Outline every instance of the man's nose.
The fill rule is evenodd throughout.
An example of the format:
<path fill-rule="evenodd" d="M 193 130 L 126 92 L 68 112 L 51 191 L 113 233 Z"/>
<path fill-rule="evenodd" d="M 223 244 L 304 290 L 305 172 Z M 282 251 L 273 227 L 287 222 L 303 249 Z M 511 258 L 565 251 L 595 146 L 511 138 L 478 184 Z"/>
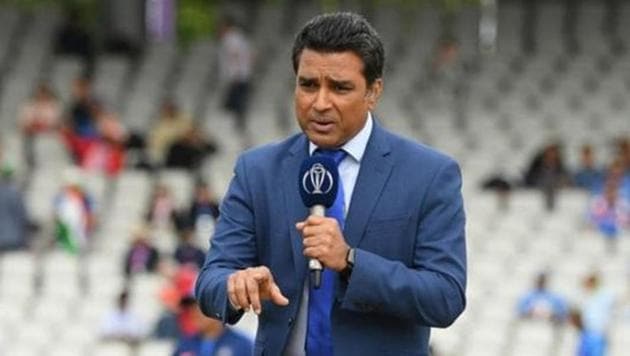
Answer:
<path fill-rule="evenodd" d="M 322 88 L 317 92 L 313 106 L 314 109 L 318 111 L 324 111 L 330 108 L 331 106 L 330 94 L 328 90 L 326 88 Z"/>

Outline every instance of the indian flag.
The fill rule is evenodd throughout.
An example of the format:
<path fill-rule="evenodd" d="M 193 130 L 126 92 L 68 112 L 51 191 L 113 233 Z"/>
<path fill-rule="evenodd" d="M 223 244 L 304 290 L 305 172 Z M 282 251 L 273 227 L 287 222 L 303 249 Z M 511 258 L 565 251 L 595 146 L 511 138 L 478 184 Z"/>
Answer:
<path fill-rule="evenodd" d="M 63 248 L 72 253 L 78 253 L 84 247 L 87 240 L 88 220 L 88 214 L 84 199 L 80 193 L 71 190 L 67 190 L 58 197 L 56 204 L 56 228 L 55 235 L 58 242 Z"/>

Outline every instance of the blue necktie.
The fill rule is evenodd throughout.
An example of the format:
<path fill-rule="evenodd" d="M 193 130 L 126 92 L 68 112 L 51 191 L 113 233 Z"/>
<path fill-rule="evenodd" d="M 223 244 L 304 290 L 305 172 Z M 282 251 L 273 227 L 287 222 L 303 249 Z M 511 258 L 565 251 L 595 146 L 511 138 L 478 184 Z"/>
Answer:
<path fill-rule="evenodd" d="M 319 289 L 310 288 L 309 293 L 308 318 L 306 339 L 305 346 L 307 356 L 333 356 L 333 351 L 331 329 L 331 319 L 330 317 L 332 305 L 334 288 L 334 280 L 337 274 L 330 269 L 324 268 L 321 278 L 321 284 Z M 343 231 L 344 225 L 344 195 L 343 184 L 339 180 L 337 196 L 333 204 L 326 212 L 326 216 L 333 217 L 337 220 L 341 230 Z M 317 149 L 314 154 L 327 156 L 333 159 L 337 166 L 346 157 L 346 152 L 342 150 L 325 150 Z"/>

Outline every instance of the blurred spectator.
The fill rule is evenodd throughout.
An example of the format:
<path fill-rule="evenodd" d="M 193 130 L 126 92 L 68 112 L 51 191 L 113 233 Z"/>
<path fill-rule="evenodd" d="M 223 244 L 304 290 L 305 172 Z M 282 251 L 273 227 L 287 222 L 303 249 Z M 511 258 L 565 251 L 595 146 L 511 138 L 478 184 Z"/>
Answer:
<path fill-rule="evenodd" d="M 619 195 L 619 188 L 609 181 L 605 184 L 603 193 L 594 195 L 589 209 L 591 221 L 598 229 L 601 233 L 610 238 L 616 238 L 622 228 L 628 225 L 628 220 L 630 216 L 630 207 L 627 202 L 621 199 Z"/>
<path fill-rule="evenodd" d="M 250 84 L 253 62 L 253 55 L 251 46 L 249 40 L 242 29 L 238 27 L 233 18 L 226 16 L 220 23 L 218 28 L 219 40 L 219 68 L 220 80 L 225 90 L 225 95 L 223 105 L 226 110 L 233 114 L 235 121 L 236 127 L 246 140 L 248 139 L 246 130 L 247 122 L 247 110 L 250 91 Z"/>
<path fill-rule="evenodd" d="M 170 275 L 167 285 L 162 288 L 160 292 L 160 298 L 165 307 L 170 310 L 177 311 L 179 308 L 179 302 L 183 296 L 190 294 L 193 290 L 198 271 L 195 266 L 188 264 L 186 265 L 177 266 Z"/>
<path fill-rule="evenodd" d="M 127 137 L 127 133 L 116 114 L 105 109 L 101 102 L 92 100 L 90 108 L 97 131 L 97 136 L 90 140 L 85 141 L 85 146 L 83 158 L 81 164 L 86 170 L 94 172 L 102 172 L 106 174 L 110 177 L 116 177 L 124 167 L 125 157 L 125 144 Z"/>
<path fill-rule="evenodd" d="M 98 137 L 98 128 L 93 113 L 93 101 L 91 83 L 90 79 L 86 77 L 76 78 L 73 84 L 73 99 L 70 105 L 68 121 L 62 131 L 67 146 L 70 151 L 75 162 L 78 166 L 84 159 L 85 153 L 91 141 Z"/>
<path fill-rule="evenodd" d="M 72 93 L 73 95 L 73 101 L 70 107 L 70 125 L 73 132 L 80 137 L 92 137 L 97 136 L 97 130 L 92 110 L 92 104 L 95 99 L 92 92 L 92 83 L 90 77 L 80 77 L 74 80 Z"/>
<path fill-rule="evenodd" d="M 148 229 L 144 226 L 141 226 L 134 229 L 132 233 L 132 243 L 126 254 L 124 271 L 126 276 L 129 277 L 134 274 L 148 272 L 154 272 L 157 270 L 159 261 L 159 252 L 151 243 Z"/>
<path fill-rule="evenodd" d="M 177 263 L 181 265 L 189 264 L 194 265 L 197 269 L 201 269 L 203 265 L 205 260 L 206 254 L 203 250 L 194 244 L 194 233 L 192 229 L 186 229 L 179 234 L 180 240 L 174 254 L 174 257 Z"/>
<path fill-rule="evenodd" d="M 152 337 L 159 339 L 167 339 L 174 340 L 180 337 L 180 333 L 177 318 L 177 314 L 169 309 L 167 309 L 162 312 L 157 321 L 152 333 Z"/>
<path fill-rule="evenodd" d="M 537 188 L 543 192 L 545 199 L 545 205 L 548 210 L 553 210 L 555 207 L 556 194 L 558 189 L 567 185 L 570 183 L 570 175 L 566 169 L 559 144 L 553 143 L 544 147 L 542 151 L 537 154 L 532 161 L 524 177 L 524 183 L 526 187 Z"/>
<path fill-rule="evenodd" d="M 61 123 L 61 117 L 62 113 L 61 106 L 59 102 L 49 86 L 45 83 L 40 83 L 36 89 L 33 95 L 26 104 L 22 107 L 19 120 L 21 129 L 25 135 L 33 135 L 42 132 L 46 132 L 58 128 Z"/>
<path fill-rule="evenodd" d="M 604 172 L 600 169 L 596 167 L 592 145 L 585 145 L 581 147 L 580 164 L 573 177 L 573 181 L 576 186 L 580 188 L 591 192 L 600 187 L 603 182 Z"/>
<path fill-rule="evenodd" d="M 169 168 L 179 168 L 188 170 L 195 173 L 201 166 L 205 158 L 216 151 L 216 147 L 214 143 L 203 137 L 199 129 L 200 128 L 190 128 L 182 138 L 174 142 L 170 147 L 167 154 L 166 165 Z"/>
<path fill-rule="evenodd" d="M 127 291 L 124 291 L 118 296 L 116 308 L 105 315 L 102 321 L 100 331 L 101 336 L 104 340 L 113 341 L 121 341 L 132 344 L 137 344 L 146 335 L 146 326 L 143 320 L 129 308 L 129 295 Z"/>
<path fill-rule="evenodd" d="M 181 304 L 183 310 L 188 310 L 194 315 L 194 319 L 200 331 L 189 337 L 181 337 L 178 341 L 174 356 L 197 355 L 211 356 L 216 355 L 248 356 L 253 354 L 253 345 L 250 339 L 226 326 L 220 321 L 205 316 L 201 311 L 196 301 L 191 295 L 182 299 Z"/>
<path fill-rule="evenodd" d="M 5 251 L 19 249 L 26 247 L 28 240 L 28 216 L 24 204 L 22 193 L 12 180 L 12 170 L 7 166 L 0 166 L 0 252 Z"/>
<path fill-rule="evenodd" d="M 623 197 L 624 185 L 624 178 L 623 165 L 620 160 L 616 160 L 609 169 L 604 183 L 603 192 L 593 195 L 589 208 L 589 218 L 592 224 L 608 239 L 611 252 L 615 251 L 616 238 L 622 229 L 630 226 L 630 201 Z"/>
<path fill-rule="evenodd" d="M 578 343 L 575 355 L 578 356 L 602 356 L 606 355 L 606 347 L 607 349 L 606 341 L 601 334 L 589 330 L 585 328 L 580 311 L 572 311 L 570 314 L 570 323 L 577 329 L 579 334 Z"/>
<path fill-rule="evenodd" d="M 564 160 L 562 156 L 560 145 L 555 142 L 544 147 L 540 152 L 536 154 L 529 166 L 524 178 L 524 184 L 528 187 L 537 187 L 539 188 L 551 185 L 557 187 L 564 186 L 570 182 L 569 175 L 565 167 Z"/>
<path fill-rule="evenodd" d="M 147 211 L 146 220 L 152 228 L 168 228 L 176 216 L 176 207 L 174 198 L 169 187 L 163 183 L 159 183 L 154 187 Z"/>
<path fill-rule="evenodd" d="M 618 180 L 619 184 L 620 195 L 625 201 L 630 202 L 630 138 L 624 138 L 617 141 L 617 153 L 614 164 L 617 165 L 615 172 L 610 172 L 615 175 L 613 178 Z"/>
<path fill-rule="evenodd" d="M 63 248 L 72 253 L 78 253 L 82 251 L 86 248 L 95 226 L 94 202 L 87 192 L 81 187 L 81 172 L 76 168 L 70 168 L 64 172 L 64 185 L 54 199 L 55 238 Z"/>
<path fill-rule="evenodd" d="M 602 353 L 586 353 L 586 355 L 602 355 L 606 354 L 607 342 L 607 337 L 615 301 L 612 293 L 601 286 L 600 276 L 596 273 L 590 273 L 583 280 L 584 297 L 579 309 L 581 317 L 581 323 L 584 337 L 587 344 L 596 343 L 598 347 L 592 347 L 600 351 Z"/>
<path fill-rule="evenodd" d="M 213 224 L 218 219 L 219 215 L 219 203 L 207 184 L 204 182 L 199 182 L 196 186 L 194 196 L 190 205 L 190 207 L 187 213 L 187 225 L 190 227 L 198 227 L 205 224 L 210 220 Z"/>
<path fill-rule="evenodd" d="M 145 135 L 142 132 L 129 130 L 125 144 L 126 155 L 125 160 L 128 166 L 139 169 L 148 170 L 150 171 L 154 168 L 150 158 L 146 149 Z"/>
<path fill-rule="evenodd" d="M 618 155 L 613 161 L 610 165 L 606 173 L 605 179 L 618 186 L 622 195 L 626 199 L 630 199 L 630 195 L 628 195 L 630 187 L 630 172 L 626 166 L 623 155 Z"/>
<path fill-rule="evenodd" d="M 536 278 L 536 282 L 534 288 L 521 297 L 518 303 L 518 313 L 521 318 L 541 320 L 551 321 L 557 323 L 562 322 L 566 319 L 568 312 L 568 307 L 565 299 L 556 293 L 549 291 L 547 286 L 548 278 L 547 273 L 540 273 Z"/>
<path fill-rule="evenodd" d="M 625 168 L 624 167 L 625 174 L 630 174 L 630 138 L 625 137 L 617 140 L 617 156 L 620 160 L 622 164 Z"/>
<path fill-rule="evenodd" d="M 35 167 L 36 161 L 34 152 L 33 141 L 36 135 L 53 131 L 59 128 L 61 123 L 62 111 L 60 104 L 48 85 L 44 83 L 40 83 L 33 96 L 21 109 L 19 120 L 20 128 L 23 136 L 24 150 L 24 159 L 29 170 Z"/>
<path fill-rule="evenodd" d="M 168 150 L 174 143 L 180 140 L 190 131 L 193 126 L 191 118 L 181 112 L 175 103 L 171 100 L 167 99 L 162 104 L 160 116 L 156 125 L 152 126 L 149 132 L 148 142 L 151 161 L 155 164 L 161 165 L 164 164 Z"/>
<path fill-rule="evenodd" d="M 188 264 L 177 267 L 170 278 L 168 284 L 161 289 L 159 293 L 161 302 L 165 308 L 157 323 L 153 334 L 158 338 L 178 338 L 183 335 L 189 337 L 195 334 L 198 330 L 190 311 L 183 312 L 180 308 L 180 302 L 183 297 L 192 294 L 198 271 L 196 267 Z"/>

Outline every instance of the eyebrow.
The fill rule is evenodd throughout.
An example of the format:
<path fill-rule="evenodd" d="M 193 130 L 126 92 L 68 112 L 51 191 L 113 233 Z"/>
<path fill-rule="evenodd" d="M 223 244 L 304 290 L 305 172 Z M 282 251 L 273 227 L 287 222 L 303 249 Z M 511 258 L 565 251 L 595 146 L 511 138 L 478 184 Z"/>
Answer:
<path fill-rule="evenodd" d="M 313 82 L 317 80 L 315 77 L 298 76 L 298 80 L 300 83 Z"/>
<path fill-rule="evenodd" d="M 351 87 L 354 85 L 352 81 L 344 80 L 339 80 L 329 79 L 332 84 L 343 87 Z"/>
<path fill-rule="evenodd" d="M 348 85 L 352 85 L 352 81 L 348 80 L 337 80 L 332 78 L 328 76 L 325 79 L 335 84 Z M 297 80 L 304 81 L 317 81 L 320 79 L 316 76 L 299 75 Z"/>

